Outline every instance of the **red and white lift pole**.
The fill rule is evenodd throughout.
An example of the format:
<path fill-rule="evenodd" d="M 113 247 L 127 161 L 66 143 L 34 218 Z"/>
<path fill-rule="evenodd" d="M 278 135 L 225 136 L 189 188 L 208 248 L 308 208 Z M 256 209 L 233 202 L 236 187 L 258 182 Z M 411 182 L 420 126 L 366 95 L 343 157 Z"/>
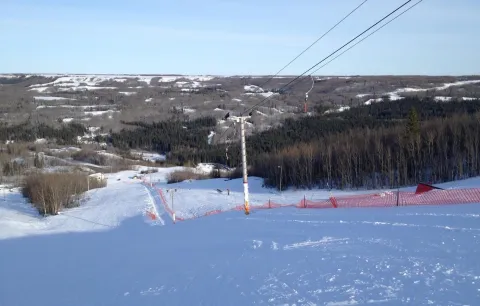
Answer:
<path fill-rule="evenodd" d="M 247 166 L 246 140 L 245 125 L 245 120 L 251 117 L 252 113 L 251 111 L 248 116 L 235 117 L 235 120 L 240 123 L 241 135 L 241 143 L 242 165 L 243 175 L 244 197 L 244 206 L 245 214 L 247 215 L 250 213 L 249 200 L 248 175 Z M 227 113 L 224 119 L 226 120 L 230 115 L 230 113 Z"/>
<path fill-rule="evenodd" d="M 246 144 L 245 133 L 245 119 L 249 117 L 240 116 L 239 118 L 241 130 L 241 141 L 242 163 L 243 175 L 244 197 L 244 205 L 245 213 L 247 216 L 250 212 L 249 203 L 249 192 L 248 183 L 247 162 Z"/>

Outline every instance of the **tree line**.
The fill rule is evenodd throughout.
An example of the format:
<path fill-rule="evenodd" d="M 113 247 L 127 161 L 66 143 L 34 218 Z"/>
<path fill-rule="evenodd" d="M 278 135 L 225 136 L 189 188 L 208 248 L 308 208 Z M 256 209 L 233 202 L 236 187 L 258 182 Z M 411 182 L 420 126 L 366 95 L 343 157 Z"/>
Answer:
<path fill-rule="evenodd" d="M 474 114 L 480 111 L 480 100 L 440 103 L 428 98 L 422 99 L 415 97 L 410 97 L 397 101 L 389 101 L 356 107 L 342 112 L 325 114 L 325 108 L 321 107 L 317 108 L 318 113 L 314 116 L 286 119 L 279 127 L 261 132 L 248 137 L 247 152 L 251 163 L 260 155 L 275 153 L 285 148 L 303 143 L 307 143 L 324 138 L 331 135 L 358 130 L 382 130 L 404 125 L 412 108 L 417 109 L 418 120 L 423 121 L 436 118 L 447 118 L 457 114 Z M 225 145 L 208 146 L 207 152 L 198 151 L 204 161 L 226 163 Z M 228 147 L 229 157 L 228 162 L 230 166 L 235 166 L 241 163 L 239 144 L 237 143 Z M 198 158 L 198 156 L 188 156 L 188 158 Z"/>
<path fill-rule="evenodd" d="M 417 118 L 416 112 L 413 108 L 406 124 L 400 124 L 391 127 L 374 129 L 366 128 L 351 130 L 333 134 L 307 142 L 302 142 L 282 149 L 274 153 L 260 155 L 253 159 L 253 175 L 264 177 L 267 185 L 279 187 L 282 181 L 283 186 L 292 186 L 304 188 L 379 188 L 412 185 L 422 182 L 436 183 L 472 177 L 480 174 L 480 113 L 456 115 L 445 118 L 436 118 L 420 122 Z"/>
<path fill-rule="evenodd" d="M 107 137 L 103 139 L 99 136 L 96 141 L 107 141 L 115 147 L 122 149 L 141 149 L 158 152 L 163 154 L 168 153 L 170 158 L 172 158 L 179 164 L 183 164 L 187 162 L 191 156 L 203 156 L 199 153 L 206 150 L 209 145 L 207 141 L 209 133 L 215 129 L 216 121 L 215 117 L 205 117 L 189 121 L 168 119 L 170 120 L 155 123 L 133 122 L 123 122 L 124 124 L 129 125 L 134 128 L 125 128 L 118 132 L 112 133 Z"/>
<path fill-rule="evenodd" d="M 29 122 L 25 122 L 17 125 L 8 125 L 4 123 L 0 123 L 0 141 L 4 142 L 7 141 L 15 141 L 32 142 L 39 138 L 54 139 L 61 145 L 69 145 L 77 143 L 77 136 L 83 136 L 87 131 L 84 125 L 72 122 L 73 123 L 65 124 L 58 128 L 42 123 L 38 124 L 34 124 Z"/>

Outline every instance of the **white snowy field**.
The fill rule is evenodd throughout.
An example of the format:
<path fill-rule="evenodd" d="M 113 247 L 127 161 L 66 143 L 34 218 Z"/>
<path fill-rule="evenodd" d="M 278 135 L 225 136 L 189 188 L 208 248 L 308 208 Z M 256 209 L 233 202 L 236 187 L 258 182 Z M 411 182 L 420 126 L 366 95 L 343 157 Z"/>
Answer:
<path fill-rule="evenodd" d="M 109 176 L 107 188 L 90 191 L 85 202 L 81 207 L 65 211 L 61 215 L 42 218 L 24 201 L 16 189 L 0 193 L 0 305 L 216 305 L 250 305 L 254 304 L 291 305 L 478 305 L 480 292 L 480 204 L 384 208 L 337 209 L 307 209 L 285 208 L 255 211 L 247 217 L 242 211 L 232 211 L 173 224 L 160 202 L 158 194 L 151 194 L 139 180 L 130 179 L 137 171 L 127 171 Z M 242 180 L 226 181 L 222 179 L 165 185 L 165 175 L 172 169 L 161 169 L 151 177 L 162 189 L 176 188 L 175 212 L 186 215 L 196 210 L 221 208 L 241 203 Z M 295 203 L 305 192 L 286 191 L 281 194 L 261 187 L 260 179 L 251 178 L 252 203 L 270 198 L 277 202 Z M 478 186 L 478 178 L 443 185 L 449 188 Z M 150 221 L 143 213 L 155 208 L 160 216 L 157 222 Z M 308 196 L 321 198 L 329 195 L 327 191 L 308 191 Z M 230 196 L 217 192 L 215 188 L 232 190 Z"/>

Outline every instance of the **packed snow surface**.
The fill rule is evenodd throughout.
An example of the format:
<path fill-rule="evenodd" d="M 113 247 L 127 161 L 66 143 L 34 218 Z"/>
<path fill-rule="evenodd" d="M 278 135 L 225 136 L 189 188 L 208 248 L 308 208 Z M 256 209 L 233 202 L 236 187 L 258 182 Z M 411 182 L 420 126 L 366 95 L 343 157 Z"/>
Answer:
<path fill-rule="evenodd" d="M 343 209 L 307 209 L 285 208 L 254 211 L 248 217 L 240 211 L 232 211 L 173 224 L 154 189 L 145 187 L 140 180 L 132 178 L 138 171 L 127 171 L 108 175 L 108 187 L 88 192 L 86 200 L 81 206 L 47 218 L 40 217 L 25 201 L 18 190 L 0 189 L 0 305 L 36 305 L 250 305 L 254 304 L 295 305 L 478 305 L 480 293 L 480 204 L 412 207 Z M 162 169 L 150 175 L 157 188 L 162 188 L 171 205 L 169 190 L 174 190 L 174 211 L 185 216 L 219 208 L 226 209 L 242 203 L 242 180 L 219 179 L 166 184 L 165 177 L 174 169 Z M 252 205 L 271 199 L 277 202 L 296 203 L 304 196 L 311 198 L 328 198 L 331 192 L 322 190 L 276 192 L 262 187 L 260 178 L 249 178 Z M 441 185 L 447 188 L 478 187 L 480 179 L 473 179 Z M 148 221 L 145 210 L 154 211 L 160 217 L 155 221 Z M 357 193 L 333 191 L 334 196 Z"/>

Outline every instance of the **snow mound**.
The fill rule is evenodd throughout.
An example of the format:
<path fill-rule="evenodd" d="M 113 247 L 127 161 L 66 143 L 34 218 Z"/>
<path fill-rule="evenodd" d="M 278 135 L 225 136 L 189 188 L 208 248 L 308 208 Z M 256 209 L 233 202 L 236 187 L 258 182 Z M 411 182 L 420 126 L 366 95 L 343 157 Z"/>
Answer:
<path fill-rule="evenodd" d="M 37 138 L 34 142 L 34 143 L 39 144 L 43 144 L 47 143 L 47 140 L 44 138 Z"/>

